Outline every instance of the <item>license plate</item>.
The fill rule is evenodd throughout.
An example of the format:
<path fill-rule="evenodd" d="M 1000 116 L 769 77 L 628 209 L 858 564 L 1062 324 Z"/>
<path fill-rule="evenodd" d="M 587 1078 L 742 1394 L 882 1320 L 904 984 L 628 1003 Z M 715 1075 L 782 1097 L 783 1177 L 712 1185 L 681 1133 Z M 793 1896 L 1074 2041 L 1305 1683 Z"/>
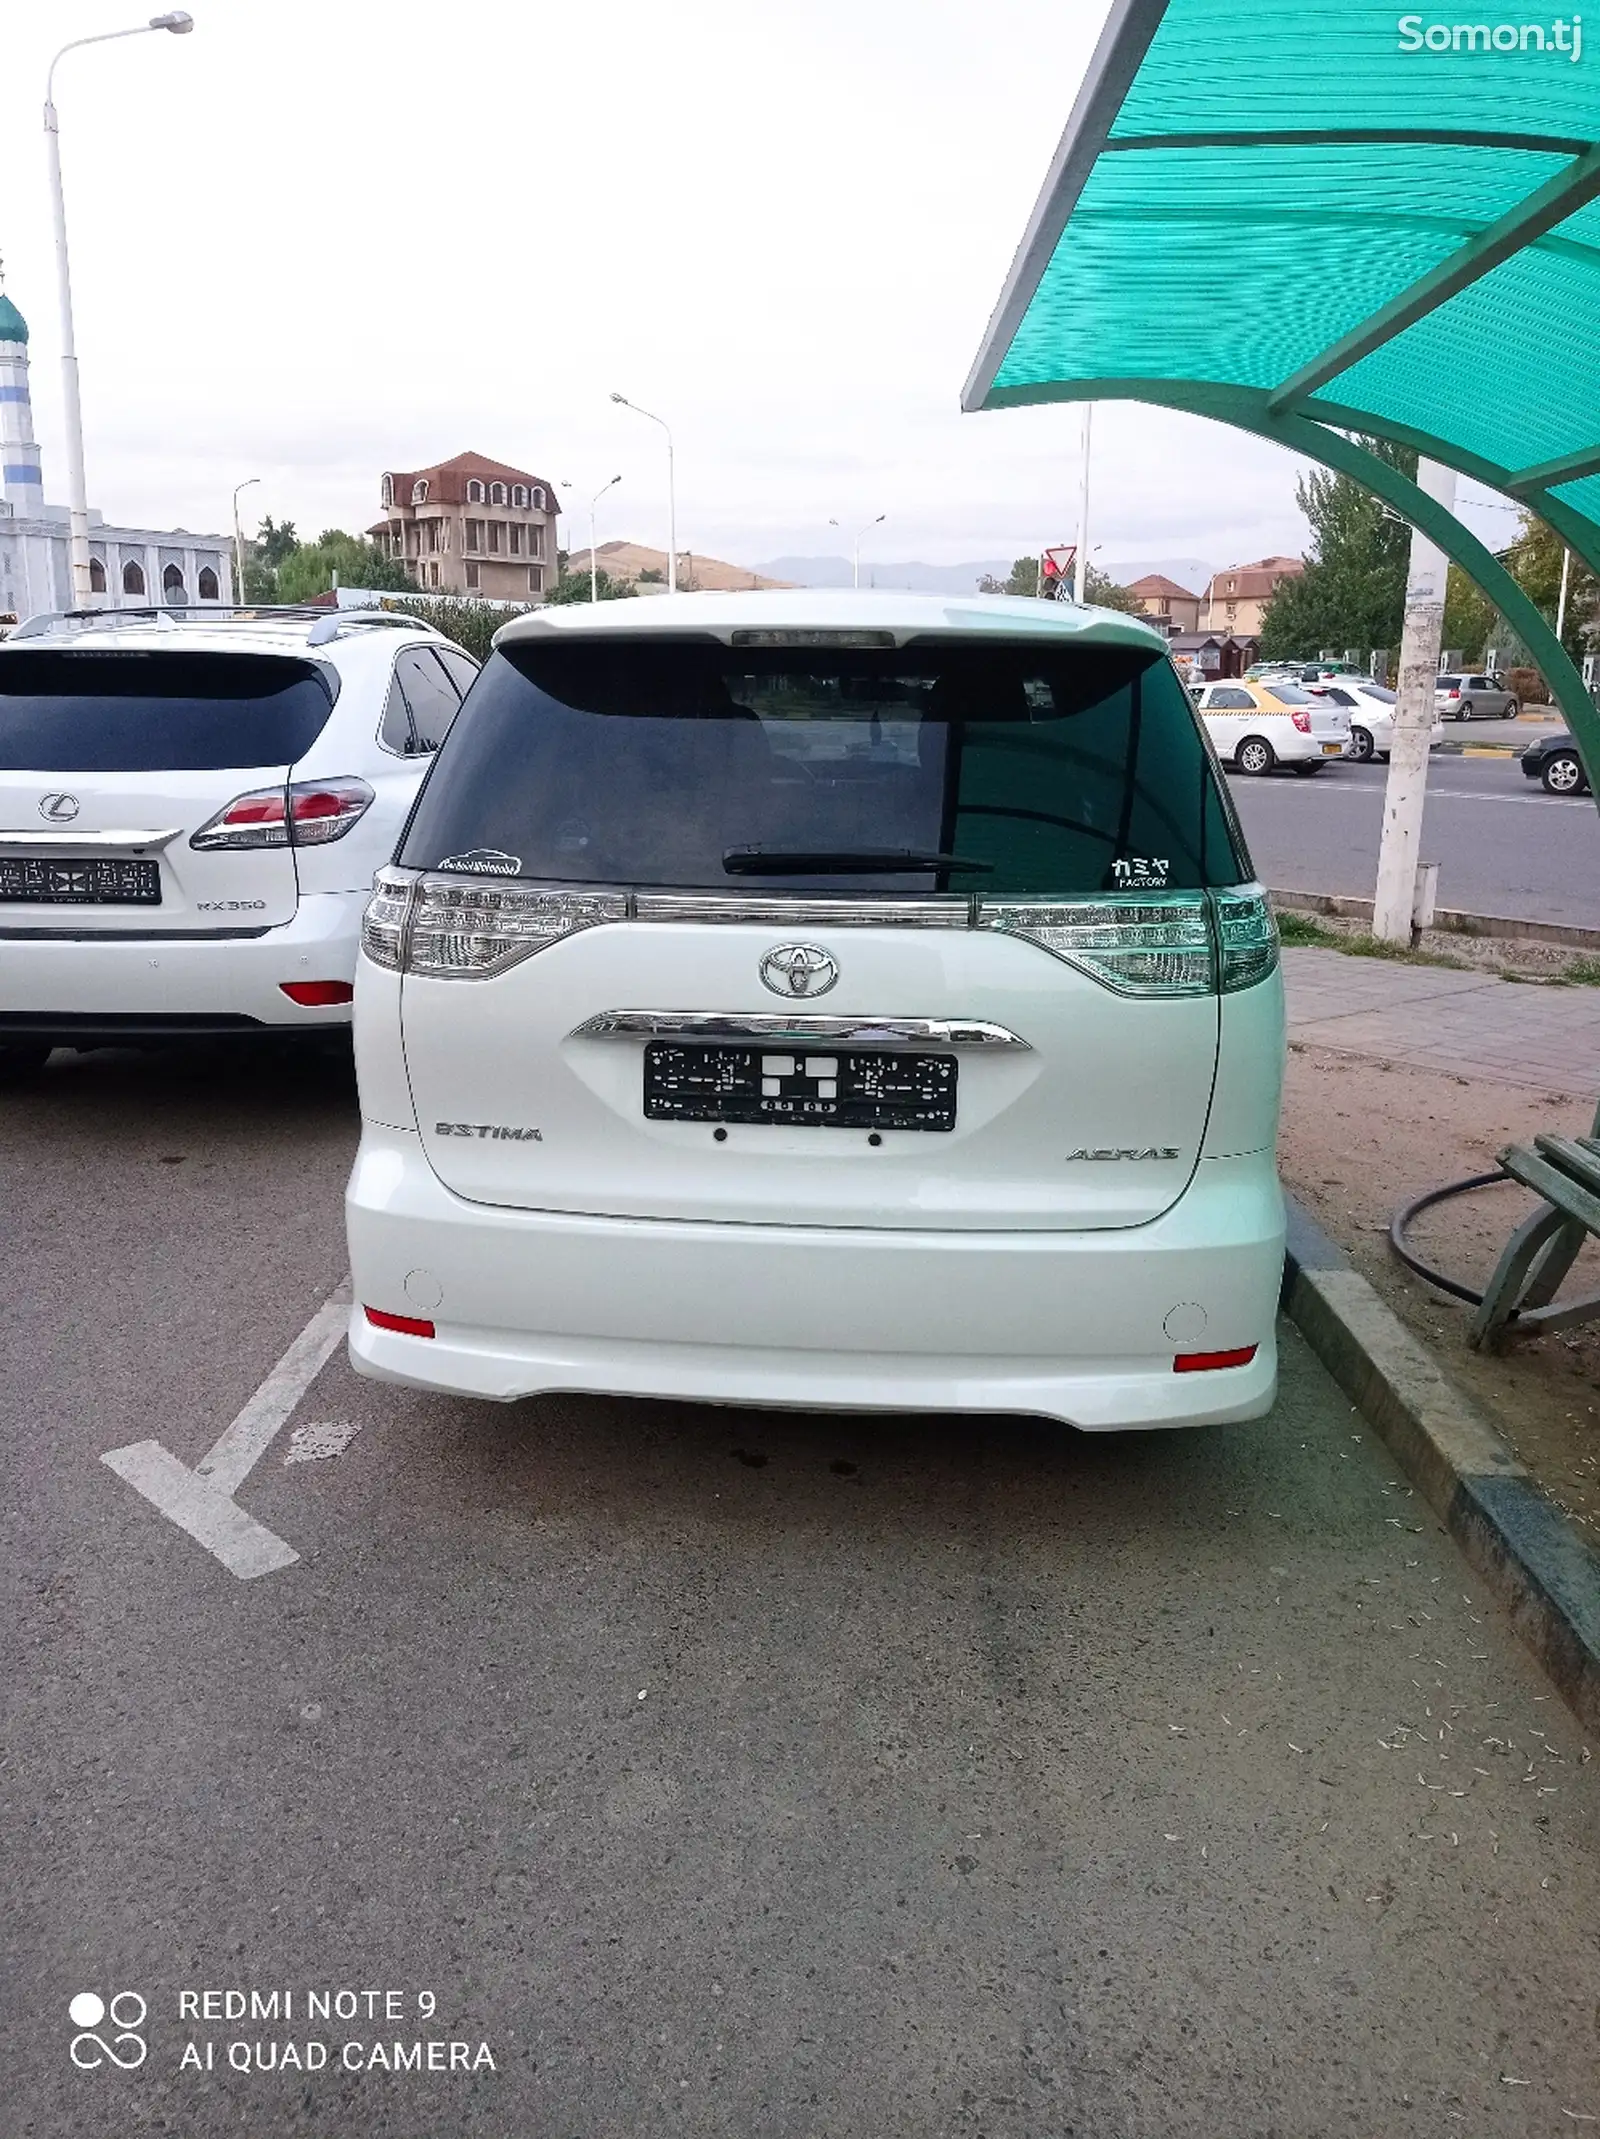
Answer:
<path fill-rule="evenodd" d="M 652 1042 L 644 1054 L 644 1113 L 649 1120 L 930 1131 L 950 1131 L 955 1125 L 958 1062 L 955 1057 L 884 1050 L 758 1048 Z"/>
<path fill-rule="evenodd" d="M 0 901 L 79 905 L 160 905 L 161 897 L 159 864 L 151 860 L 127 860 L 103 857 L 79 859 L 0 856 Z"/>
<path fill-rule="evenodd" d="M 1344 747 L 1341 743 L 1325 743 L 1321 745 L 1322 754 L 1326 756 L 1336 756 L 1341 755 Z"/>

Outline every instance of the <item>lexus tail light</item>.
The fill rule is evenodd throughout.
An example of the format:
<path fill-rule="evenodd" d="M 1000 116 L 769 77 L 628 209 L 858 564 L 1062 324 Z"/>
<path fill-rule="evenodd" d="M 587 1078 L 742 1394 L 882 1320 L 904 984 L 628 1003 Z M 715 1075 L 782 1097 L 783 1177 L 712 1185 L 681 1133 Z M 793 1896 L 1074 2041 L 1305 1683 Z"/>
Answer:
<path fill-rule="evenodd" d="M 374 801 L 374 791 L 363 779 L 343 777 L 318 781 L 305 781 L 245 793 L 235 798 L 190 837 L 190 846 L 197 850 L 246 849 L 323 844 L 343 837 Z"/>

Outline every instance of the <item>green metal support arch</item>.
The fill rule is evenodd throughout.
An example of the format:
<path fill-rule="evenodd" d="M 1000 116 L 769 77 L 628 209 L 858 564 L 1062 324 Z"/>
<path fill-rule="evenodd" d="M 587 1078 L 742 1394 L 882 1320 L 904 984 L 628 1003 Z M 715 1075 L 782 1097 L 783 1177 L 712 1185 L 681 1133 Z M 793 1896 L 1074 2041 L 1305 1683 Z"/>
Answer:
<path fill-rule="evenodd" d="M 986 407 L 1068 401 L 1139 400 L 1224 422 L 1351 476 L 1419 528 L 1474 581 L 1523 640 L 1567 718 L 1596 800 L 1600 806 L 1600 710 L 1549 623 L 1514 578 L 1454 514 L 1444 509 L 1403 474 L 1344 434 L 1300 412 L 1273 412 L 1266 394 L 1200 382 L 1126 378 L 1058 382 L 990 393 Z M 1600 570 L 1600 546 L 1592 524 L 1559 509 L 1548 522 L 1593 569 Z M 1462 465 L 1461 449 L 1410 432 L 1400 440 L 1447 465 Z M 1462 471 L 1504 488 L 1505 473 L 1480 462 Z M 1544 516 L 1548 502 L 1527 500 Z M 1351 410 L 1352 423 L 1363 420 Z"/>

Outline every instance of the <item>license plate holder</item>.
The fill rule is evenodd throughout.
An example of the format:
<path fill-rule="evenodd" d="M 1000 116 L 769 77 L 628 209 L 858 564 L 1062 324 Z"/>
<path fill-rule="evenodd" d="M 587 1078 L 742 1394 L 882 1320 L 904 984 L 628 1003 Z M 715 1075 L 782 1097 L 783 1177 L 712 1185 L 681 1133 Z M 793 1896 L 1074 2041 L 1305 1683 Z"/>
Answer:
<path fill-rule="evenodd" d="M 947 1132 L 955 1127 L 958 1065 L 954 1055 L 834 1046 L 741 1046 L 656 1041 L 645 1046 L 643 1066 L 643 1103 L 646 1120 L 802 1127 Z"/>
<path fill-rule="evenodd" d="M 128 906 L 155 906 L 161 903 L 160 865 L 154 860 L 100 856 L 88 857 L 0 856 L 0 902 L 60 905 Z"/>

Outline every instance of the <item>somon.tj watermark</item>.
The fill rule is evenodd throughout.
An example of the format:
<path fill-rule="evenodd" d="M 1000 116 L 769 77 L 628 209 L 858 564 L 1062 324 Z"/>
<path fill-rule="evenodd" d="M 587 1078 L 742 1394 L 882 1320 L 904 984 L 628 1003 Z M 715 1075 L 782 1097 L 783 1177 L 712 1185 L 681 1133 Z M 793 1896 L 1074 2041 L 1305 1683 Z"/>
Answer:
<path fill-rule="evenodd" d="M 1533 52 L 1563 55 L 1573 63 L 1581 59 L 1583 50 L 1582 17 L 1557 18 L 1548 27 L 1541 23 L 1511 24 L 1425 23 L 1421 14 L 1407 14 L 1398 20 L 1399 51 L 1411 53 L 1452 51 L 1494 53 Z"/>

